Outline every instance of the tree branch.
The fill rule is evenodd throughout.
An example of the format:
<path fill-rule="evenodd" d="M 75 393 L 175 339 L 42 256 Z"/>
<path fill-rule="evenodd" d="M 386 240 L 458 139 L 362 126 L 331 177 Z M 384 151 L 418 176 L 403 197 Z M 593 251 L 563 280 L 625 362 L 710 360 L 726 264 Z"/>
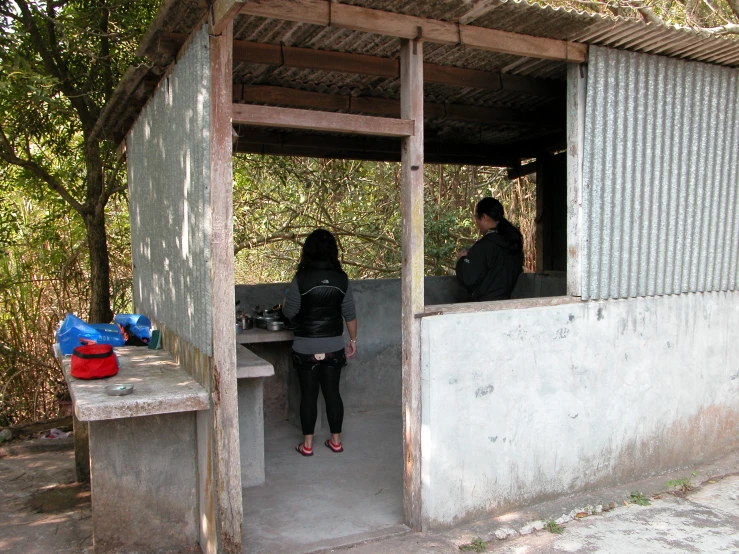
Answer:
<path fill-rule="evenodd" d="M 739 24 L 733 23 L 728 23 L 722 26 L 710 28 L 704 28 L 703 30 L 710 32 L 714 34 L 719 35 L 739 34 Z"/>
<path fill-rule="evenodd" d="M 629 0 L 629 4 L 640 13 L 640 14 L 646 22 L 658 25 L 664 25 L 664 21 L 658 16 L 654 13 L 651 7 L 647 5 L 644 1 L 640 0 Z"/>
<path fill-rule="evenodd" d="M 78 202 L 56 178 L 40 165 L 30 160 L 26 160 L 18 157 L 15 151 L 1 126 L 0 128 L 0 158 L 9 163 L 25 169 L 43 181 L 49 188 L 57 193 L 75 209 L 80 215 L 84 215 L 85 209 L 83 205 Z"/>
<path fill-rule="evenodd" d="M 128 188 L 125 186 L 115 186 L 117 179 L 122 163 L 120 162 L 114 165 L 113 171 L 109 174 L 102 199 L 107 204 L 108 199 L 115 194 L 125 191 Z"/>
<path fill-rule="evenodd" d="M 91 130 L 94 126 L 95 120 L 88 107 L 89 96 L 81 94 L 73 87 L 66 65 L 59 52 L 55 29 L 55 22 L 46 16 L 49 44 L 45 40 L 35 21 L 31 9 L 25 0 L 14 0 L 21 12 L 21 19 L 25 28 L 39 53 L 48 73 L 58 79 L 60 88 L 64 95 L 68 98 L 78 114 L 84 128 Z M 50 13 L 54 14 L 53 9 Z"/>
<path fill-rule="evenodd" d="M 726 0 L 726 1 L 733 13 L 738 19 L 739 17 L 739 0 Z"/>

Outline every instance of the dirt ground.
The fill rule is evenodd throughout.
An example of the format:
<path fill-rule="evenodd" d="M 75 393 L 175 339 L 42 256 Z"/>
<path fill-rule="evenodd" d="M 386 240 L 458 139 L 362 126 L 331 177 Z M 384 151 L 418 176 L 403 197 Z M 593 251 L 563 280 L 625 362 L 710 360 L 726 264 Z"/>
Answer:
<path fill-rule="evenodd" d="M 72 553 L 85 554 L 92 551 L 92 522 L 89 486 L 75 483 L 74 455 L 70 442 L 68 450 L 35 452 L 31 450 L 17 455 L 0 457 L 0 552 L 24 554 Z"/>

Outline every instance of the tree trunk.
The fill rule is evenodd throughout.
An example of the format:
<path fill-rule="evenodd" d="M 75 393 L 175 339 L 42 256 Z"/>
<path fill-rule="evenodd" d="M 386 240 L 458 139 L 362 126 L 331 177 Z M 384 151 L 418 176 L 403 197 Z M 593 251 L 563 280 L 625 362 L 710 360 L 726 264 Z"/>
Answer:
<path fill-rule="evenodd" d="M 108 323 L 114 318 L 110 306 L 110 270 L 105 223 L 104 207 L 98 205 L 84 218 L 90 259 L 90 296 L 89 323 Z"/>

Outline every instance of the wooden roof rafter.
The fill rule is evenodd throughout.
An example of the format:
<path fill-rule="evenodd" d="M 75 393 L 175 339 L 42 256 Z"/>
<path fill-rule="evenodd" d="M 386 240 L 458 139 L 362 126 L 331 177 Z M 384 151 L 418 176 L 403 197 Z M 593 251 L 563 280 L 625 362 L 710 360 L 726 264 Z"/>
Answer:
<path fill-rule="evenodd" d="M 399 78 L 399 60 L 392 58 L 294 47 L 238 40 L 234 40 L 233 53 L 234 63 L 249 63 L 273 66 L 377 76 L 393 79 Z M 487 90 L 517 92 L 534 96 L 564 98 L 564 83 L 510 74 L 424 63 L 424 82 L 454 86 L 476 88 Z M 159 37 L 158 52 L 170 56 L 175 56 L 186 40 L 186 35 L 167 33 Z"/>
<path fill-rule="evenodd" d="M 578 63 L 587 62 L 588 44 L 569 41 L 539 37 L 456 23 L 424 18 L 334 2 L 330 0 L 253 0 L 244 4 L 241 14 L 340 28 L 413 40 L 421 35 L 426 42 L 448 45 L 454 45 L 520 56 Z"/>
<path fill-rule="evenodd" d="M 294 107 L 323 110 L 334 110 L 342 112 L 395 117 L 400 116 L 400 101 L 392 99 L 344 95 L 317 92 L 266 85 L 233 85 L 233 97 L 235 102 L 253 104 L 271 104 Z M 494 125 L 513 125 L 529 128 L 556 128 L 565 129 L 564 110 L 559 118 L 549 110 L 542 112 L 523 112 L 515 110 L 458 104 L 444 104 L 425 102 L 424 107 L 424 118 L 471 122 Z"/>

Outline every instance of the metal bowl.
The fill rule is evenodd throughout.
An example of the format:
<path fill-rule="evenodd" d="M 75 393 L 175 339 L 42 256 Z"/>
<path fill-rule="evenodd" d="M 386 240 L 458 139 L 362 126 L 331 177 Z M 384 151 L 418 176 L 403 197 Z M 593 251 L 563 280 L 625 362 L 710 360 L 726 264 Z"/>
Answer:
<path fill-rule="evenodd" d="M 285 326 L 284 322 L 276 320 L 268 320 L 266 324 L 266 326 L 267 330 L 272 331 L 279 331 L 284 330 Z"/>
<path fill-rule="evenodd" d="M 105 393 L 110 396 L 123 396 L 132 394 L 134 389 L 134 384 L 114 384 L 112 385 L 107 385 L 105 388 Z"/>

